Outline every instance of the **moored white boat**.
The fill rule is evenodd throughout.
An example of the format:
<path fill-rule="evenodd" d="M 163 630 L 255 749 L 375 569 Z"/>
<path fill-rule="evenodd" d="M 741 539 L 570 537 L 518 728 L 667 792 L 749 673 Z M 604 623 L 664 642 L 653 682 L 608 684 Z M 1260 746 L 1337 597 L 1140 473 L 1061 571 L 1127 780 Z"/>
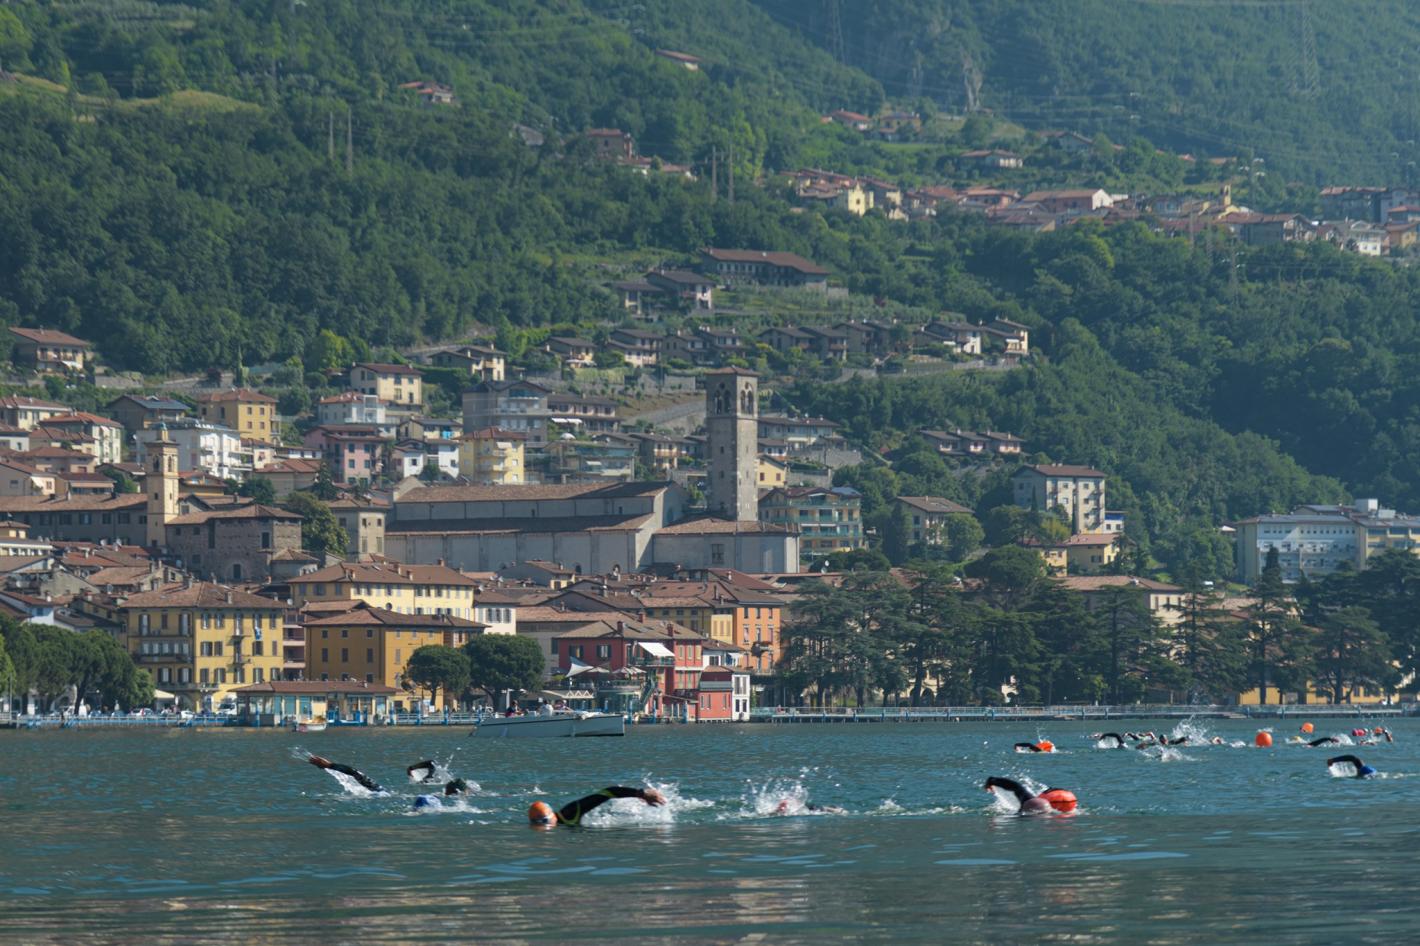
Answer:
<path fill-rule="evenodd" d="M 551 715 L 532 715 L 508 717 L 500 716 L 488 716 L 478 723 L 473 735 L 485 737 L 571 737 L 594 736 L 623 736 L 625 732 L 625 718 L 617 714 L 588 712 L 584 713 L 559 713 Z"/>
<path fill-rule="evenodd" d="M 292 732 L 320 732 L 325 730 L 327 726 L 327 721 L 322 717 L 317 717 L 307 721 L 298 721 L 292 723 Z"/>

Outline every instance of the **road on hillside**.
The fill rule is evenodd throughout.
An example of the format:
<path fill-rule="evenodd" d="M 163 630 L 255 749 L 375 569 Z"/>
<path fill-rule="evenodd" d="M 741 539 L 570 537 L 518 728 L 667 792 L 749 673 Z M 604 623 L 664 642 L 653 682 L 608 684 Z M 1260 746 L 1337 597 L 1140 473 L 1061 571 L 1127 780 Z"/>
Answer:
<path fill-rule="evenodd" d="M 672 429 L 688 434 L 703 422 L 705 415 L 704 397 L 698 395 L 686 401 L 640 413 L 626 415 L 625 420 L 633 422 L 644 421 L 655 427 Z"/>

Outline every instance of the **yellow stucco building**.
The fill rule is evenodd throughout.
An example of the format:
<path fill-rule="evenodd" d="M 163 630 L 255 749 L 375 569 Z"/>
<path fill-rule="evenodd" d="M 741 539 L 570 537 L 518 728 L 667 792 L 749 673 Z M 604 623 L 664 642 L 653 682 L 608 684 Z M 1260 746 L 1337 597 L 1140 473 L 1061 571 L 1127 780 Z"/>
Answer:
<path fill-rule="evenodd" d="M 282 602 L 213 583 L 194 582 L 170 585 L 128 597 L 121 607 L 126 648 L 139 667 L 149 671 L 157 688 L 174 693 L 181 707 L 195 710 L 216 709 L 241 685 L 279 680 L 283 675 L 282 618 L 286 608 Z"/>
<path fill-rule="evenodd" d="M 422 374 L 418 369 L 405 365 L 374 363 L 355 364 L 350 371 L 350 388 L 362 394 L 373 395 L 386 403 L 405 406 L 422 406 Z"/>
<path fill-rule="evenodd" d="M 458 465 L 460 476 L 474 484 L 517 485 L 526 484 L 525 461 L 526 433 L 489 427 L 465 433 L 460 439 Z"/>
<path fill-rule="evenodd" d="M 276 399 L 262 393 L 245 389 L 234 389 L 205 395 L 199 398 L 197 407 L 200 418 L 206 422 L 232 428 L 243 438 L 264 441 L 276 441 L 276 422 L 275 417 Z"/>
<path fill-rule="evenodd" d="M 306 619 L 306 677 L 314 681 L 350 681 L 384 685 L 399 689 L 393 700 L 394 712 L 408 711 L 427 695 L 405 685 L 404 674 L 411 655 L 421 647 L 432 645 L 460 648 L 484 626 L 473 621 L 444 614 L 403 614 L 362 603 L 349 612 Z M 440 710 L 445 706 L 446 695 L 440 692 L 434 706 Z"/>
<path fill-rule="evenodd" d="M 341 563 L 289 580 L 294 602 L 298 608 L 314 601 L 338 601 L 361 602 L 403 615 L 446 615 L 467 620 L 473 620 L 475 581 L 456 570 L 443 565 L 410 565 L 379 559 L 369 561 Z"/>

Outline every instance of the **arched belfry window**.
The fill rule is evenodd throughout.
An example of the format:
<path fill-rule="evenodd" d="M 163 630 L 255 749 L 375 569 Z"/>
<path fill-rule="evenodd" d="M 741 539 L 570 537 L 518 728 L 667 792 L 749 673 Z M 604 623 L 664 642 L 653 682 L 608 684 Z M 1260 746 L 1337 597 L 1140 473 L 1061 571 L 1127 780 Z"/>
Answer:
<path fill-rule="evenodd" d="M 746 385 L 741 396 L 741 414 L 755 414 L 754 394 L 750 386 Z"/>

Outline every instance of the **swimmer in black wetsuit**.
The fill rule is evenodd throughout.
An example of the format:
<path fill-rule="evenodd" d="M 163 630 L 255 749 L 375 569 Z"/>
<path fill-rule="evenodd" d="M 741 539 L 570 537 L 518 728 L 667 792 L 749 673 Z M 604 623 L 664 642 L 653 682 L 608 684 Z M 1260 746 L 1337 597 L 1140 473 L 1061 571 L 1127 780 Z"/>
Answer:
<path fill-rule="evenodd" d="M 430 783 L 436 781 L 436 765 L 431 759 L 419 762 L 407 767 L 406 771 L 411 781 L 422 783 Z"/>
<path fill-rule="evenodd" d="M 1111 748 L 1121 749 L 1125 748 L 1125 738 L 1121 734 L 1112 732 L 1106 733 L 1098 733 L 1092 734 L 1092 738 L 1098 742 L 1100 741 L 1113 740 L 1114 744 Z"/>
<path fill-rule="evenodd" d="M 314 755 L 310 755 L 307 761 L 321 769 L 326 769 L 342 773 L 352 778 L 363 787 L 372 792 L 382 792 L 383 788 L 376 782 L 357 770 L 349 766 L 332 762 L 325 758 Z"/>
<path fill-rule="evenodd" d="M 1362 762 L 1357 756 L 1349 754 L 1330 758 L 1326 761 L 1328 767 L 1341 763 L 1349 763 L 1355 768 L 1354 778 L 1360 779 L 1369 777 L 1377 774 L 1376 770 Z"/>
<path fill-rule="evenodd" d="M 1021 752 L 1025 751 L 1034 752 L 1042 752 L 1046 751 L 1036 744 L 1027 742 L 1019 742 L 1013 745 L 1016 752 Z"/>
<path fill-rule="evenodd" d="M 1189 737 L 1185 735 L 1172 739 L 1166 736 L 1158 737 L 1160 745 L 1165 746 L 1173 746 L 1184 745 L 1189 742 Z"/>
<path fill-rule="evenodd" d="M 618 798 L 637 798 L 654 807 L 665 804 L 665 797 L 658 790 L 610 786 L 600 791 L 569 803 L 556 812 L 545 802 L 539 801 L 532 804 L 528 811 L 529 823 L 535 827 L 549 827 L 560 825 L 577 828 L 584 816 L 607 801 Z"/>
<path fill-rule="evenodd" d="M 1340 740 L 1333 736 L 1324 736 L 1311 740 L 1305 744 L 1310 747 L 1316 747 L 1324 745 L 1333 745 L 1340 744 Z"/>
<path fill-rule="evenodd" d="M 463 778 L 456 778 L 445 783 L 443 790 L 443 796 L 447 797 L 463 795 L 470 791 L 468 783 Z M 434 808 L 442 808 L 442 802 L 440 796 L 425 794 L 417 796 L 413 804 L 413 809 Z"/>
<path fill-rule="evenodd" d="M 1019 814 L 1023 815 L 1041 813 L 1048 813 L 1054 810 L 1049 801 L 1042 797 L 1033 794 L 1018 782 L 1008 778 L 992 776 L 987 779 L 984 784 L 984 790 L 989 791 L 995 788 L 1000 788 L 1010 792 L 1015 796 L 1020 805 Z"/>

